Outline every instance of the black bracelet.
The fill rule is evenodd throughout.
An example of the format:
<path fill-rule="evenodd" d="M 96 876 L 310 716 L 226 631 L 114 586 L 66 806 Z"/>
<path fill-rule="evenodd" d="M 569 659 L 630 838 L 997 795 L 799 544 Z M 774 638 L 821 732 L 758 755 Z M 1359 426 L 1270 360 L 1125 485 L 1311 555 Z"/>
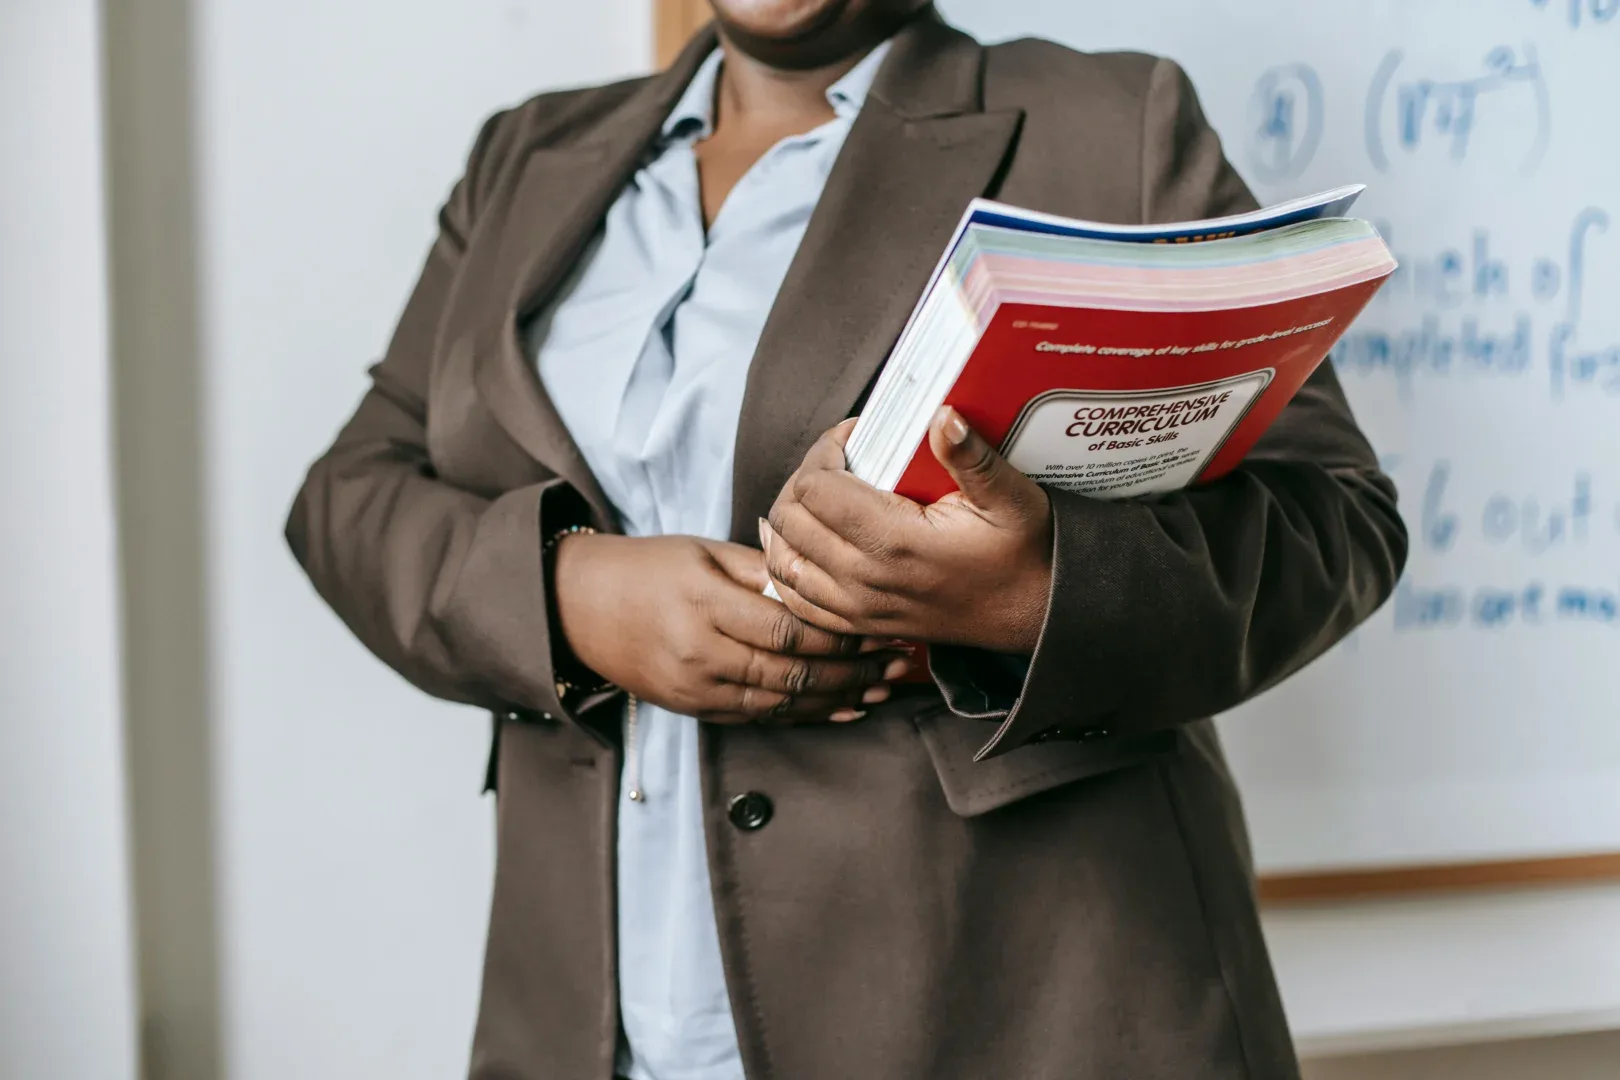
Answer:
<path fill-rule="evenodd" d="M 556 695 L 565 708 L 571 708 L 583 698 L 618 688 L 588 667 L 575 656 L 561 629 L 555 594 L 555 553 L 562 540 L 572 535 L 594 535 L 598 531 L 589 525 L 572 525 L 555 531 L 545 539 L 542 551 L 543 569 L 546 585 L 545 590 Z"/>

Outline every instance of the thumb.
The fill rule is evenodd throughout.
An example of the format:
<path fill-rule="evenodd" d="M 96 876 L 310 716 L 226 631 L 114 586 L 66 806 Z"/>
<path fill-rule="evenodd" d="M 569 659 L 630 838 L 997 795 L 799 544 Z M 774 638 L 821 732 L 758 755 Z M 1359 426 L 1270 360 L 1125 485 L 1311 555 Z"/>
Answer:
<path fill-rule="evenodd" d="M 724 542 L 713 542 L 706 545 L 715 562 L 727 576 L 737 583 L 763 593 L 770 581 L 763 553 L 745 546 Z"/>
<path fill-rule="evenodd" d="M 1033 481 L 1009 465 L 999 452 L 967 424 L 953 407 L 941 406 L 930 425 L 930 443 L 935 456 L 961 490 L 962 497 L 985 513 L 1022 511 L 1032 490 L 1040 491 Z"/>

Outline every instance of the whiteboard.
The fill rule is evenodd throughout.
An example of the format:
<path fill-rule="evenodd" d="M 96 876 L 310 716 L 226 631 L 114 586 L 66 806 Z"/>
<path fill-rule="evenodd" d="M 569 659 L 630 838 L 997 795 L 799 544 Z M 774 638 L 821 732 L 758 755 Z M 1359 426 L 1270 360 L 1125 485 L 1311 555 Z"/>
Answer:
<path fill-rule="evenodd" d="M 1220 721 L 1264 871 L 1278 872 L 1620 851 L 1620 119 L 1620 0 L 1346 0 L 1329 8 L 1292 0 L 1142 0 L 1130 5 L 1051 0 L 943 0 L 945 16 L 986 41 L 1036 34 L 1085 50 L 1135 48 L 1174 57 L 1189 71 L 1230 156 L 1265 203 L 1362 180 L 1370 186 L 1355 212 L 1378 224 L 1403 266 L 1336 350 L 1334 360 L 1359 419 L 1399 485 L 1413 550 L 1396 598 L 1366 625 L 1313 667 Z"/>

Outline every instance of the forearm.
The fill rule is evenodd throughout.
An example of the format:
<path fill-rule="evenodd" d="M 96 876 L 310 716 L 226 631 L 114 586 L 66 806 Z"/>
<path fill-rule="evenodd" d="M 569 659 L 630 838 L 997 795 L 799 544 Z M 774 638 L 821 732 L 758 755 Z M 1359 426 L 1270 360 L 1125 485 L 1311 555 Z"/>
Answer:
<path fill-rule="evenodd" d="M 319 593 L 368 648 L 415 685 L 438 697 L 495 709 L 521 708 L 552 713 L 559 711 L 550 659 L 542 562 L 542 496 L 560 481 L 523 487 L 490 501 L 433 478 L 422 451 L 384 436 L 364 439 L 343 438 L 311 469 L 287 522 L 287 541 Z M 387 404 L 369 399 L 356 418 L 376 422 Z"/>
<path fill-rule="evenodd" d="M 1405 539 L 1391 484 L 1374 469 L 1257 461 L 1215 484 L 1152 501 L 1105 503 L 1054 490 L 1054 570 L 1051 598 L 1026 676 L 1017 682 L 978 658 L 948 651 L 936 658 L 935 671 L 960 710 L 1004 723 L 985 751 L 999 753 L 1023 744 L 1052 726 L 1115 733 L 1173 725 L 1227 710 L 1288 676 L 1326 650 L 1388 598 L 1405 559 Z"/>

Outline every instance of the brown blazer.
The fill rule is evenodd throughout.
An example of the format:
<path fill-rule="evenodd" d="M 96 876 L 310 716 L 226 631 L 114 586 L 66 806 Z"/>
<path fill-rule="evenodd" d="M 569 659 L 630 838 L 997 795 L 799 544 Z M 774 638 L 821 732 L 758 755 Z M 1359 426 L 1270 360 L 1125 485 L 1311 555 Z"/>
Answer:
<path fill-rule="evenodd" d="M 704 727 L 702 753 L 707 838 L 722 952 L 747 1074 L 755 1080 L 1126 1080 L 1130 1078 L 1294 1078 L 1298 1071 L 1260 930 L 1241 809 L 1208 719 L 1301 668 L 1374 610 L 1392 590 L 1406 551 L 1394 494 L 1325 364 L 1238 473 L 1199 490 L 1151 501 L 1109 505 L 1054 491 L 1056 582 L 1042 637 L 1022 686 L 988 656 L 939 649 L 935 671 L 956 712 L 935 691 L 900 696 L 856 725 Z M 615 1041 L 614 833 L 619 764 L 617 705 L 568 713 L 553 689 L 541 538 L 574 513 L 612 529 L 615 516 L 540 384 L 517 330 L 562 282 L 714 38 L 705 31 L 665 75 L 539 97 L 488 121 L 441 216 L 441 232 L 370 391 L 300 492 L 286 532 L 317 590 L 371 650 L 428 693 L 491 710 L 498 725 L 498 865 L 471 1075 L 479 1080 L 608 1080 Z M 1239 211 L 1254 205 L 1175 64 L 1138 54 L 1082 54 L 1037 39 L 984 47 L 927 13 L 901 32 L 844 147 L 765 330 L 748 377 L 735 462 L 734 540 L 753 544 L 756 520 L 818 434 L 858 408 L 969 198 L 986 193 L 1038 210 L 1116 222 L 1180 220 Z M 764 827 L 727 804 L 750 791 L 775 806 Z"/>

